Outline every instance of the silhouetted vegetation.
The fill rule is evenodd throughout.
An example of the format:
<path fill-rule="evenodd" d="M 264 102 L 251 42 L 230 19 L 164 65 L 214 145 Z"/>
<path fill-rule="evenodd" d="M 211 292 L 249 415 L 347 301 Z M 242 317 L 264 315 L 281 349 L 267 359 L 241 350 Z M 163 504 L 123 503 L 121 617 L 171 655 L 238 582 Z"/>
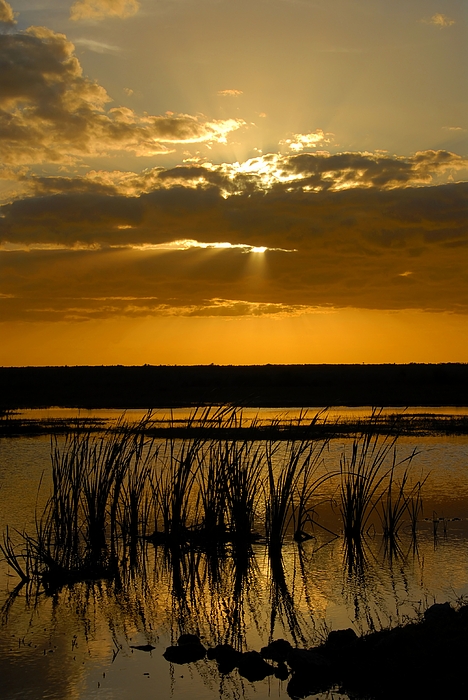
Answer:
<path fill-rule="evenodd" d="M 247 560 L 252 543 L 261 541 L 267 544 L 273 571 L 281 571 L 281 549 L 285 540 L 301 542 L 314 536 L 317 508 L 337 500 L 345 542 L 353 557 L 361 547 L 373 513 L 379 513 L 386 542 L 396 546 L 405 517 L 415 538 L 422 482 L 410 483 L 409 472 L 412 457 L 398 462 L 395 438 L 380 437 L 375 430 L 380 414 L 374 413 L 364 433 L 354 439 L 350 458 L 344 451 L 339 470 L 323 461 L 328 439 L 297 439 L 253 441 L 206 437 L 190 432 L 190 428 L 217 425 L 221 432 L 242 425 L 242 412 L 239 408 L 208 408 L 193 411 L 185 439 L 170 437 L 163 442 L 151 436 L 151 412 L 136 427 L 122 420 L 105 433 L 77 432 L 69 434 L 62 448 L 54 438 L 52 453 L 52 492 L 43 510 L 37 513 L 35 533 L 16 533 L 16 542 L 7 529 L 0 549 L 23 583 L 34 579 L 50 590 L 78 580 L 120 577 L 122 560 L 138 569 L 139 549 L 144 541 L 165 547 L 172 562 L 181 561 L 179 551 L 209 551 L 214 560 L 230 544 L 231 557 Z M 316 426 L 320 413 L 308 419 L 304 413 L 297 419 L 302 428 Z"/>
<path fill-rule="evenodd" d="M 325 411 L 311 423 L 309 412 L 305 411 L 297 418 L 279 417 L 272 419 L 255 418 L 249 421 L 233 422 L 226 422 L 216 419 L 200 420 L 200 413 L 195 419 L 191 416 L 187 419 L 159 418 L 155 415 L 145 425 L 145 434 L 154 438 L 171 439 L 185 439 L 190 438 L 246 441 L 283 440 L 316 440 L 357 435 L 368 431 L 369 417 L 338 418 L 333 421 L 328 420 Z M 374 409 L 372 417 L 372 429 L 374 434 L 394 436 L 413 435 L 459 435 L 468 434 L 468 415 L 460 415 L 425 413 L 401 413 L 377 412 Z M 112 422 L 101 418 L 24 418 L 20 412 L 10 411 L 2 417 L 0 414 L 0 437 L 8 437 L 46 435 L 66 435 L 70 433 L 100 433 L 106 429 L 112 430 Z M 128 425 L 129 430 L 140 431 L 141 427 Z"/>
<path fill-rule="evenodd" d="M 146 408 L 232 404 L 257 407 L 306 406 L 439 406 L 443 405 L 468 406 L 468 364 L 443 364 L 371 365 L 272 365 L 250 366 L 143 366 L 131 367 L 117 366 L 85 367 L 0 367 L 0 408 L 59 406 L 83 408 Z"/>

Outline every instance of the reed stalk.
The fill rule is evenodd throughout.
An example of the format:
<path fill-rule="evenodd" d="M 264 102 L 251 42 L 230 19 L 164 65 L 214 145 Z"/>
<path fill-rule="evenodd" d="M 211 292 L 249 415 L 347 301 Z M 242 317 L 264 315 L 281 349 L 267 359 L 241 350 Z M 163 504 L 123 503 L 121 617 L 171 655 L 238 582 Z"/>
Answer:
<path fill-rule="evenodd" d="M 367 530 L 371 515 L 375 510 L 379 501 L 381 488 L 392 470 L 387 464 L 388 458 L 396 444 L 397 437 L 390 438 L 381 436 L 373 431 L 371 426 L 370 430 L 353 441 L 352 450 L 350 459 L 344 451 L 340 460 L 340 511 L 343 523 L 344 536 L 346 540 L 359 541 Z"/>

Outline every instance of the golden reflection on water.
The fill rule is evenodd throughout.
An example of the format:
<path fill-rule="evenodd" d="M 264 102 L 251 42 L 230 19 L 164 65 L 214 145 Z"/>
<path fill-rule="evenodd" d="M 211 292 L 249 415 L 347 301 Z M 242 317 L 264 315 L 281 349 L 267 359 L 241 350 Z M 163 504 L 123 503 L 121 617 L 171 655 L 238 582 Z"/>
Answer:
<path fill-rule="evenodd" d="M 404 531 L 398 547 L 389 551 L 377 530 L 368 534 L 361 551 L 347 551 L 342 538 L 316 527 L 313 538 L 301 545 L 291 542 L 283 548 L 281 557 L 269 557 L 266 547 L 259 543 L 239 553 L 230 544 L 210 556 L 207 552 L 174 548 L 168 551 L 148 545 L 139 552 L 140 565 L 136 570 L 123 565 L 121 581 L 75 584 L 48 597 L 30 587 L 9 598 L 18 580 L 0 563 L 0 602 L 3 606 L 0 636 L 0 674 L 4 700 L 46 698 L 69 700 L 120 698 L 127 700 L 161 697 L 204 699 L 287 697 L 286 684 L 273 678 L 252 686 L 235 673 L 222 679 L 214 662 L 204 661 L 182 667 L 170 666 L 161 654 L 182 632 L 198 633 L 207 646 L 226 641 L 241 649 L 258 649 L 272 638 L 284 637 L 301 647 L 319 643 L 329 630 L 353 626 L 358 632 L 395 624 L 415 617 L 428 605 L 468 594 L 468 538 L 466 530 L 468 513 L 468 437 L 453 437 L 403 438 L 398 442 L 401 456 L 423 446 L 415 464 L 422 473 L 428 473 L 425 518 L 419 523 L 417 543 Z M 7 524 L 21 528 L 32 525 L 35 503 L 47 498 L 50 482 L 50 443 L 48 437 L 0 440 L 0 530 Z M 349 441 L 341 439 L 331 444 L 324 460 L 333 464 Z M 330 509 L 318 521 L 339 533 L 336 510 Z M 156 648 L 149 654 L 131 647 L 149 643 Z M 38 499 L 38 485 L 42 476 L 42 485 Z"/>
<path fill-rule="evenodd" d="M 51 597 L 34 597 L 34 590 L 22 591 L 9 608 L 4 608 L 0 661 L 5 698 L 31 698 L 43 697 L 84 700 L 96 697 L 151 698 L 156 690 L 159 697 L 183 698 L 191 681 L 193 698 L 218 698 L 220 679 L 214 662 L 202 661 L 187 667 L 171 667 L 162 657 L 163 650 L 183 632 L 198 633 L 207 646 L 226 641 L 242 649 L 258 649 L 272 638 L 284 637 L 301 647 L 319 643 L 329 630 L 352 626 L 360 632 L 412 619 L 430 603 L 468 593 L 467 539 L 449 536 L 435 546 L 429 532 L 421 533 L 417 551 L 412 550 L 409 538 L 402 541 L 401 554 L 389 560 L 378 537 L 366 541 L 363 557 L 349 561 L 341 539 L 308 541 L 304 546 L 286 545 L 282 559 L 272 562 L 263 546 L 256 545 L 250 557 L 238 560 L 231 552 L 213 558 L 203 553 L 176 551 L 170 553 L 148 547 L 138 574 L 128 570 L 120 582 L 81 583 L 61 590 Z M 222 698 L 250 697 L 253 688 L 234 673 L 224 683 Z M 279 681 L 272 679 L 255 686 L 255 697 L 264 698 Z M 149 654 L 134 650 L 132 646 L 149 643 L 156 648 Z"/>

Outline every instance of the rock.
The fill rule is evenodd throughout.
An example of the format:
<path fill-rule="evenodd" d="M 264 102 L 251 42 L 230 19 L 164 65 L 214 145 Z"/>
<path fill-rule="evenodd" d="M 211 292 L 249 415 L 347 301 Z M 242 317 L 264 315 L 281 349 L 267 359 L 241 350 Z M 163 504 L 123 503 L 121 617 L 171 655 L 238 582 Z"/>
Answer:
<path fill-rule="evenodd" d="M 323 672 L 327 671 L 331 668 L 331 664 L 328 658 L 321 653 L 314 649 L 298 649 L 292 648 L 289 653 L 286 660 L 288 664 L 293 671 L 299 671 L 310 672 L 314 671 L 319 672 Z"/>
<path fill-rule="evenodd" d="M 328 635 L 325 647 L 328 650 L 335 651 L 339 651 L 355 644 L 358 638 L 356 632 L 351 628 L 331 631 Z"/>
<path fill-rule="evenodd" d="M 286 661 L 288 655 L 292 648 L 291 644 L 286 640 L 282 639 L 278 639 L 273 641 L 266 646 L 262 648 L 260 652 L 263 658 L 272 660 L 278 662 L 282 662 Z"/>
<path fill-rule="evenodd" d="M 315 674 L 308 671 L 301 670 L 294 673 L 293 674 L 288 684 L 287 689 L 289 697 L 294 699 L 299 698 L 305 698 L 311 695 L 319 694 L 328 690 L 332 684 L 329 679 L 313 675 Z"/>
<path fill-rule="evenodd" d="M 252 651 L 250 652 L 242 653 L 238 667 L 240 675 L 242 676 L 251 682 L 260 681 L 270 675 L 274 675 L 276 669 L 265 661 L 259 652 Z"/>
<path fill-rule="evenodd" d="M 201 642 L 198 636 L 194 634 L 183 634 L 178 638 L 177 643 L 180 647 L 181 646 L 189 644 L 201 644 Z"/>
<path fill-rule="evenodd" d="M 436 603 L 429 607 L 424 613 L 424 618 L 426 622 L 433 623 L 444 623 L 455 618 L 456 612 L 452 607 L 448 601 L 444 603 Z"/>
<path fill-rule="evenodd" d="M 215 647 L 208 649 L 207 654 L 208 658 L 216 660 L 218 663 L 220 673 L 224 674 L 229 673 L 237 667 L 240 662 L 243 654 L 235 649 L 235 648 L 228 644 L 220 644 Z"/>
<path fill-rule="evenodd" d="M 289 676 L 289 670 L 285 663 L 281 662 L 280 661 L 275 669 L 275 673 L 274 674 L 277 679 L 285 681 Z"/>
<path fill-rule="evenodd" d="M 169 646 L 166 650 L 163 655 L 166 660 L 172 663 L 181 664 L 185 664 L 195 662 L 203 659 L 206 655 L 206 649 L 200 642 L 198 638 L 193 635 L 182 635 L 182 637 L 195 637 L 197 641 L 195 642 L 190 642 L 189 640 L 185 639 L 182 644 L 178 644 L 177 646 Z"/>

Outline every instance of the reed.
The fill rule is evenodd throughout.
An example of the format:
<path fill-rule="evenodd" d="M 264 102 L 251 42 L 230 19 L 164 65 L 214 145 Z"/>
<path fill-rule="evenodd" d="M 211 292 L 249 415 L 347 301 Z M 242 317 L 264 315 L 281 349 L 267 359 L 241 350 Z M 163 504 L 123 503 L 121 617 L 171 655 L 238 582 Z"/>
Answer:
<path fill-rule="evenodd" d="M 422 507 L 421 493 L 422 483 L 419 481 L 412 485 L 410 479 L 410 470 L 412 461 L 416 454 L 416 450 L 407 458 L 397 463 L 396 451 L 394 447 L 392 464 L 388 474 L 388 481 L 380 498 L 380 504 L 379 515 L 383 531 L 384 538 L 387 543 L 395 543 L 399 538 L 400 531 L 405 521 L 405 517 L 410 516 L 413 537 L 416 536 L 417 519 Z M 404 471 L 398 479 L 397 470 L 405 465 Z"/>
<path fill-rule="evenodd" d="M 21 584 L 25 584 L 31 580 L 32 564 L 31 557 L 31 553 L 29 549 L 26 545 L 24 534 L 19 533 L 23 544 L 22 549 L 18 551 L 18 545 L 12 540 L 8 526 L 7 526 L 0 543 L 0 551 L 7 563 L 20 579 Z"/>
<path fill-rule="evenodd" d="M 417 537 L 417 528 L 419 519 L 423 514 L 423 504 L 421 492 L 427 477 L 427 475 L 424 479 L 420 480 L 414 485 L 407 501 L 407 510 L 409 515 L 412 539 L 415 544 Z"/>
<path fill-rule="evenodd" d="M 197 482 L 199 506 L 203 514 L 200 526 L 208 544 L 216 544 L 225 539 L 227 524 L 227 506 L 226 483 L 230 453 L 229 443 L 222 441 L 211 441 L 207 448 L 206 458 L 199 467 L 197 475 Z"/>
<path fill-rule="evenodd" d="M 156 533 L 162 534 L 167 541 L 171 540 L 178 542 L 186 541 L 190 528 L 198 519 L 199 502 L 194 493 L 197 472 L 200 461 L 203 457 L 204 441 L 196 438 L 185 441 L 176 441 L 169 438 L 161 452 L 161 461 L 158 471 L 154 476 L 153 489 L 156 510 L 162 521 L 162 530 L 159 529 L 159 517 L 157 521 L 157 528 Z"/>
<path fill-rule="evenodd" d="M 412 457 L 397 462 L 396 437 L 384 438 L 372 428 L 354 440 L 350 457 L 343 452 L 339 471 L 326 469 L 324 458 L 329 439 L 316 440 L 314 429 L 321 413 L 309 419 L 305 413 L 289 426 L 291 436 L 285 441 L 266 439 L 260 441 L 245 437 L 242 412 L 234 407 L 194 409 L 187 422 L 186 438 L 169 437 L 164 441 L 149 437 L 153 429 L 151 412 L 136 426 L 127 424 L 123 417 L 113 429 L 100 434 L 81 430 L 67 435 L 64 445 L 54 440 L 51 448 L 52 492 L 43 510 L 37 512 L 34 532 L 18 534 L 19 541 L 14 543 L 7 529 L 0 551 L 21 580 L 37 579 L 46 582 L 49 588 L 85 578 L 116 577 L 123 559 L 137 568 L 139 551 L 149 539 L 173 550 L 172 560 L 179 560 L 178 551 L 206 551 L 216 572 L 214 557 L 223 557 L 228 550 L 232 557 L 247 564 L 252 543 L 266 538 L 270 559 L 281 557 L 281 549 L 288 536 L 300 542 L 313 536 L 317 507 L 328 501 L 324 495 L 326 482 L 339 476 L 339 505 L 346 542 L 358 543 L 367 531 L 372 514 L 378 512 L 386 540 L 396 540 L 405 518 L 409 517 L 414 538 L 421 507 L 422 480 L 412 486 L 409 477 Z M 297 439 L 297 424 L 305 437 Z M 257 435 L 255 419 L 251 424 Z M 232 435 L 239 428 L 238 439 Z M 220 432 L 213 438 L 215 428 Z"/>
<path fill-rule="evenodd" d="M 281 458 L 279 453 L 283 446 L 279 443 L 268 442 L 266 448 L 267 488 L 266 521 L 266 533 L 271 553 L 280 550 L 289 527 L 293 524 L 295 533 L 303 532 L 303 529 L 313 510 L 313 499 L 318 489 L 333 475 L 329 472 L 315 476 L 327 441 L 319 443 L 313 440 L 305 439 L 299 441 L 293 440 L 287 441 Z M 311 427 L 318 421 L 319 413 L 311 420 Z M 302 422 L 302 416 L 298 419 Z"/>
<path fill-rule="evenodd" d="M 145 418 L 136 431 L 121 420 L 115 429 L 98 436 L 87 433 L 74 433 L 68 436 L 62 449 L 56 440 L 52 443 L 51 455 L 52 467 L 52 492 L 42 512 L 36 514 L 35 533 L 21 535 L 30 561 L 34 561 L 34 575 L 46 583 L 49 588 L 80 578 L 112 575 L 119 540 L 130 534 L 135 542 L 140 528 L 142 495 L 149 471 L 149 461 L 154 457 L 152 448 L 144 443 L 144 432 L 149 418 Z M 11 540 L 6 539 L 4 548 L 12 554 Z"/>
<path fill-rule="evenodd" d="M 239 546 L 243 544 L 250 544 L 254 537 L 255 523 L 258 516 L 258 505 L 264 494 L 263 475 L 263 452 L 259 445 L 249 442 L 244 442 L 240 444 L 233 442 L 228 445 L 227 458 L 223 462 L 225 473 L 226 501 L 228 506 L 228 518 L 229 530 L 232 538 Z"/>
<path fill-rule="evenodd" d="M 381 497 L 381 491 L 385 482 L 392 470 L 387 461 L 389 456 L 396 445 L 397 437 L 382 437 L 377 433 L 373 431 L 371 426 L 371 430 L 353 440 L 351 458 L 343 451 L 340 461 L 340 503 L 339 507 L 343 525 L 344 536 L 346 540 L 359 541 L 365 533 L 370 523 L 370 518 L 376 508 Z"/>

